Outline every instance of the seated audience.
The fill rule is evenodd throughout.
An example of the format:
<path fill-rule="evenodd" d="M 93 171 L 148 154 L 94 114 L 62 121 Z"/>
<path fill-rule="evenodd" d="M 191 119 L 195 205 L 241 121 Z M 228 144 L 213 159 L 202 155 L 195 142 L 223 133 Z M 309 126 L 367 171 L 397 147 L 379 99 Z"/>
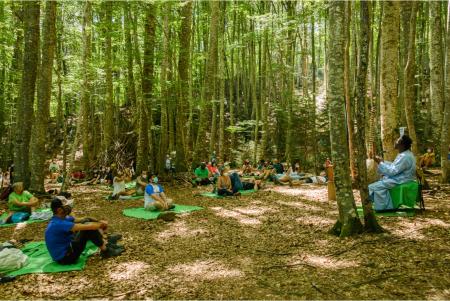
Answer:
<path fill-rule="evenodd" d="M 217 168 L 216 163 L 209 162 L 207 166 L 207 167 L 209 174 L 209 180 L 214 183 L 216 183 L 217 180 L 220 175 L 219 169 Z"/>
<path fill-rule="evenodd" d="M 59 175 L 59 166 L 53 158 L 49 166 L 49 170 L 51 174 L 51 181 L 54 182 L 55 182 Z"/>
<path fill-rule="evenodd" d="M 230 177 L 225 172 L 225 168 L 221 168 L 220 171 L 220 175 L 218 179 L 217 186 L 217 194 L 221 196 L 228 196 L 239 195 L 241 194 L 237 191 L 233 192 L 233 189 Z"/>
<path fill-rule="evenodd" d="M 119 199 L 120 196 L 130 196 L 134 194 L 135 193 L 135 189 L 126 189 L 125 183 L 130 181 L 129 173 L 126 170 L 127 174 L 119 170 L 113 180 L 113 188 L 112 199 Z"/>
<path fill-rule="evenodd" d="M 426 153 L 424 155 L 420 156 L 419 165 L 420 167 L 425 169 L 431 167 L 435 162 L 435 156 L 434 149 L 430 147 L 431 148 L 428 148 Z"/>
<path fill-rule="evenodd" d="M 202 162 L 199 167 L 196 168 L 194 172 L 194 178 L 192 183 L 196 186 L 201 185 L 207 185 L 211 184 L 211 182 L 209 178 L 209 172 L 207 168 L 206 169 L 206 164 L 203 162 Z"/>
<path fill-rule="evenodd" d="M 284 168 L 282 164 L 280 163 L 279 163 L 278 159 L 274 159 L 273 163 L 273 167 L 275 170 L 276 174 L 283 174 L 284 172 Z"/>
<path fill-rule="evenodd" d="M 374 204 L 375 210 L 389 210 L 394 209 L 392 201 L 389 192 L 390 189 L 396 186 L 416 179 L 416 160 L 413 154 L 410 150 L 412 142 L 411 138 L 407 135 L 403 135 L 396 141 L 395 146 L 399 153 L 393 162 L 385 162 L 381 157 L 375 157 L 375 160 L 378 164 L 378 172 L 382 175 L 382 179 L 369 185 L 369 198 Z"/>
<path fill-rule="evenodd" d="M 125 249 L 121 246 L 116 245 L 116 240 L 121 237 L 112 237 L 108 240 L 105 240 L 102 235 L 102 231 L 106 230 L 108 226 L 107 221 L 100 221 L 90 218 L 76 218 L 70 215 L 71 211 L 71 207 L 58 198 L 54 198 L 51 203 L 51 207 L 53 214 L 45 232 L 45 240 L 47 248 L 53 260 L 64 265 L 76 263 L 81 254 L 84 250 L 88 241 L 90 241 L 101 249 L 101 257 L 106 258 L 120 255 Z"/>
<path fill-rule="evenodd" d="M 167 197 L 162 186 L 158 183 L 158 179 L 156 174 L 152 174 L 150 178 L 150 183 L 146 186 L 145 190 L 144 199 L 144 209 L 151 211 L 162 211 L 158 217 L 164 220 L 168 221 L 173 220 L 175 216 L 175 212 L 167 211 L 176 208 L 171 199 Z"/>
<path fill-rule="evenodd" d="M 249 160 L 247 159 L 245 159 L 242 168 L 242 174 L 245 175 L 251 175 L 253 171 L 253 169 L 251 165 Z"/>
<path fill-rule="evenodd" d="M 8 198 L 8 215 L 5 220 L 5 223 L 11 223 L 11 218 L 14 213 L 21 212 L 25 212 L 31 214 L 34 209 L 39 205 L 39 200 L 35 197 L 29 192 L 24 189 L 23 182 L 17 182 L 12 185 L 13 191 Z"/>
<path fill-rule="evenodd" d="M 136 178 L 136 195 L 144 195 L 145 189 L 148 184 L 148 180 L 147 171 L 143 170 L 140 175 Z"/>

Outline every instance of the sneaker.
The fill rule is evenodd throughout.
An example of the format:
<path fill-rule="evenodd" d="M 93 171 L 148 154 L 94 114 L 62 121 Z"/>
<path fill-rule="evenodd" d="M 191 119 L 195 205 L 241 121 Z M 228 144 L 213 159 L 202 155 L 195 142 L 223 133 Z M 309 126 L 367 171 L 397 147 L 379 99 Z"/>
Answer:
<path fill-rule="evenodd" d="M 168 207 L 168 211 L 169 210 L 175 209 L 175 205 L 173 204 L 172 204 Z"/>
<path fill-rule="evenodd" d="M 101 257 L 104 258 L 108 258 L 120 255 L 124 250 L 125 249 L 113 248 L 110 246 L 108 246 L 105 251 L 102 251 L 101 253 Z"/>
<path fill-rule="evenodd" d="M 106 246 L 108 248 L 115 249 L 119 249 L 123 251 L 125 250 L 125 247 L 123 245 L 119 245 L 115 243 L 114 244 L 112 243 L 107 243 Z"/>
<path fill-rule="evenodd" d="M 165 211 L 163 212 L 162 212 L 158 215 L 157 219 L 161 219 L 165 221 L 173 221 L 175 218 L 176 213 L 175 212 Z"/>
<path fill-rule="evenodd" d="M 241 196 L 241 193 L 239 192 L 237 192 L 232 195 L 234 196 Z"/>
<path fill-rule="evenodd" d="M 116 244 L 118 240 L 119 241 L 122 237 L 122 235 L 120 234 L 110 234 L 112 235 L 108 235 L 108 243 L 112 244 Z"/>

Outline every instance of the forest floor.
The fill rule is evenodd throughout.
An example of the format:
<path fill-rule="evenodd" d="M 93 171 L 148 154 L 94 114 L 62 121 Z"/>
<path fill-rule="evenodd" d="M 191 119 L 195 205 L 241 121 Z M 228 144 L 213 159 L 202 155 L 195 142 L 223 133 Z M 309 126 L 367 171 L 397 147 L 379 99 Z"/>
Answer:
<path fill-rule="evenodd" d="M 112 232 L 122 233 L 126 251 L 119 257 L 103 260 L 97 254 L 90 257 L 84 270 L 54 274 L 35 274 L 19 276 L 15 281 L 1 285 L 1 299 L 187 299 L 450 299 L 450 186 L 438 186 L 435 175 L 431 180 L 433 190 L 425 193 L 426 211 L 413 217 L 380 217 L 379 222 L 388 232 L 380 235 L 364 234 L 352 238 L 340 239 L 327 233 L 337 218 L 337 206 L 327 202 L 326 186 L 307 185 L 295 188 L 273 187 L 241 198 L 213 199 L 195 196 L 197 189 L 165 187 L 176 203 L 201 206 L 205 209 L 181 215 L 173 222 L 139 220 L 123 216 L 122 209 L 132 207 L 142 207 L 143 200 L 107 201 L 102 198 L 110 191 L 100 187 L 78 187 L 72 190 L 75 201 L 74 215 L 86 215 L 109 220 Z M 34 223 L 22 228 L 0 228 L 0 240 L 19 239 L 43 240 L 46 223 Z"/>

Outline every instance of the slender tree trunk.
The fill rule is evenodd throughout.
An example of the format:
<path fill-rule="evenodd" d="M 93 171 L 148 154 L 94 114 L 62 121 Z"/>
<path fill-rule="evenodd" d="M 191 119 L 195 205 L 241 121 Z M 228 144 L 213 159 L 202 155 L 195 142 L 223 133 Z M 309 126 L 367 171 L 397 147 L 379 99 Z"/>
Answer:
<path fill-rule="evenodd" d="M 211 9 L 210 32 L 208 47 L 208 56 L 205 79 L 205 91 L 201 101 L 200 109 L 200 113 L 197 137 L 193 157 L 193 163 L 197 163 L 200 158 L 204 158 L 207 156 L 206 152 L 207 148 L 206 137 L 206 132 L 207 122 L 210 117 L 210 107 L 215 95 L 216 70 L 217 60 L 217 51 L 218 43 L 217 43 L 219 20 L 219 2 L 216 1 L 209 2 Z"/>
<path fill-rule="evenodd" d="M 442 123 L 444 98 L 444 67 L 442 29 L 442 19 L 441 1 L 429 1 L 430 8 L 429 12 L 430 28 L 429 45 L 430 65 L 430 88 L 432 132 L 433 145 L 438 149 L 440 148 L 441 143 L 440 143 Z"/>
<path fill-rule="evenodd" d="M 350 35 L 351 13 L 351 2 L 345 1 L 346 19 L 345 26 L 346 36 L 346 40 L 344 56 L 344 81 L 345 95 L 346 115 L 346 119 L 348 135 L 348 139 L 350 160 L 350 166 L 351 176 L 353 180 L 355 180 L 356 172 L 354 153 L 354 139 L 353 118 L 350 91 L 350 72 L 351 74 L 350 65 L 350 41 L 351 43 Z"/>
<path fill-rule="evenodd" d="M 82 61 L 83 75 L 83 80 L 81 102 L 81 133 L 83 148 L 83 165 L 85 170 L 89 169 L 92 156 L 91 152 L 92 128 L 90 125 L 92 122 L 90 114 L 91 112 L 91 80 L 92 82 L 91 70 L 92 44 L 91 46 L 92 32 L 92 5 L 90 1 L 86 1 L 84 5 L 84 9 L 82 29 L 83 43 L 83 57 Z"/>
<path fill-rule="evenodd" d="M 153 125 L 152 111 L 153 105 L 152 101 L 153 95 L 154 65 L 154 56 L 155 34 L 156 27 L 155 4 L 151 3 L 146 3 L 145 9 L 144 42 L 144 50 L 142 76 L 142 94 L 143 98 L 141 103 L 138 144 L 137 157 L 137 170 L 141 171 L 148 168 L 154 168 L 153 159 L 154 161 L 154 153 L 153 138 L 151 126 Z"/>
<path fill-rule="evenodd" d="M 112 67 L 112 46 L 111 42 L 112 30 L 112 6 L 114 2 L 110 1 L 103 1 L 102 4 L 105 15 L 104 22 L 104 32 L 103 32 L 105 39 L 105 63 L 104 68 L 105 72 L 106 88 L 105 111 L 104 116 L 104 130 L 103 149 L 106 155 L 108 154 L 108 150 L 112 145 L 114 141 L 114 105 L 113 90 Z"/>
<path fill-rule="evenodd" d="M 222 2 L 221 16 L 220 20 L 219 39 L 218 45 L 219 49 L 218 54 L 218 60 L 219 66 L 217 74 L 218 74 L 218 78 L 217 82 L 219 101 L 219 135 L 218 152 L 219 158 L 223 159 L 225 151 L 225 145 L 224 141 L 225 137 L 225 81 L 226 77 L 225 68 L 226 45 L 225 32 L 225 24 L 224 20 L 226 15 L 226 2 Z"/>
<path fill-rule="evenodd" d="M 441 148 L 440 152 L 441 156 L 441 166 L 442 170 L 441 183 L 450 183 L 450 160 L 448 160 L 449 147 L 450 143 L 450 1 L 447 8 L 447 26 L 445 39 L 446 41 L 446 59 L 445 64 L 446 68 L 445 89 L 446 94 L 445 97 L 445 104 L 444 113 L 441 132 Z"/>
<path fill-rule="evenodd" d="M 418 144 L 414 120 L 415 94 L 415 69 L 416 59 L 415 55 L 416 51 L 415 46 L 416 24 L 417 8 L 417 2 L 411 2 L 410 6 L 411 6 L 409 26 L 407 41 L 406 45 L 407 53 L 407 60 L 404 72 L 404 93 L 403 91 L 405 113 L 408 130 L 409 135 L 413 141 L 412 148 L 413 153 L 417 156 L 419 155 Z"/>
<path fill-rule="evenodd" d="M 381 109 L 381 133 L 383 145 L 383 150 L 386 151 L 385 159 L 389 161 L 393 161 L 396 155 L 394 147 L 395 142 L 398 137 L 397 126 L 397 99 L 398 61 L 399 31 L 399 3 L 396 1 L 383 1 L 384 8 L 381 25 L 382 36 L 381 37 L 381 68 L 380 72 L 381 76 L 381 85 L 380 89 L 381 99 L 380 105 Z"/>
<path fill-rule="evenodd" d="M 124 17 L 125 35 L 125 39 L 127 62 L 127 76 L 126 99 L 126 104 L 131 104 L 134 108 L 136 105 L 136 90 L 134 77 L 133 66 L 133 48 L 131 38 L 131 33 L 132 19 L 130 9 L 130 2 L 123 2 L 124 8 Z"/>
<path fill-rule="evenodd" d="M 30 189 L 34 191 L 45 192 L 44 186 L 46 149 L 45 147 L 47 139 L 48 124 L 50 112 L 50 104 L 52 88 L 52 72 L 56 41 L 56 1 L 47 1 L 45 9 L 45 17 L 43 25 L 43 37 L 41 66 L 39 74 L 37 109 L 37 116 L 33 128 L 33 133 L 31 143 L 31 184 Z"/>
<path fill-rule="evenodd" d="M 372 203 L 369 198 L 367 174 L 366 157 L 367 151 L 365 141 L 365 128 L 367 116 L 366 105 L 367 86 L 366 82 L 367 76 L 369 55 L 370 37 L 370 27 L 371 21 L 369 15 L 369 3 L 363 0 L 360 4 L 360 42 L 359 63 L 357 72 L 356 95 L 356 120 L 357 124 L 355 134 L 356 150 L 357 176 L 361 198 L 363 206 L 365 226 L 366 231 L 379 233 L 383 231 L 377 221 L 372 207 Z"/>
<path fill-rule="evenodd" d="M 189 73 L 191 69 L 190 53 L 191 47 L 191 37 L 192 15 L 193 4 L 191 0 L 185 0 L 184 4 L 181 10 L 182 23 L 180 28 L 179 39 L 180 48 L 179 51 L 178 70 L 180 85 L 179 105 L 177 105 L 177 120 L 176 143 L 176 170 L 183 172 L 187 170 L 185 149 L 187 144 L 185 135 L 186 131 L 185 125 L 187 121 L 186 112 L 188 112 L 190 104 L 189 84 Z"/>
<path fill-rule="evenodd" d="M 312 91 L 311 110 L 312 118 L 311 122 L 312 126 L 312 144 L 313 154 L 314 166 L 315 174 L 319 174 L 319 166 L 317 157 L 318 155 L 317 142 L 316 119 L 316 106 L 317 108 L 316 99 L 316 75 L 315 40 L 315 21 L 314 14 L 311 14 L 311 56 L 312 60 L 311 64 L 312 72 Z"/>
<path fill-rule="evenodd" d="M 329 58 L 329 81 L 327 89 L 327 98 L 330 108 L 330 133 L 332 158 L 335 169 L 336 196 L 339 210 L 339 218 L 331 232 L 343 237 L 355 234 L 361 232 L 362 226 L 357 213 L 354 199 L 352 189 L 349 165 L 349 155 L 345 117 L 346 113 L 345 111 L 344 64 L 343 60 L 346 36 L 345 31 L 345 3 L 336 1 L 329 4 L 329 43 L 328 48 L 330 53 Z"/>
<path fill-rule="evenodd" d="M 31 133 L 33 121 L 33 111 L 36 83 L 37 71 L 39 63 L 39 45 L 40 31 L 39 27 L 40 11 L 40 4 L 36 1 L 27 1 L 23 3 L 24 11 L 24 46 L 23 67 L 21 91 L 17 111 L 16 137 L 14 163 L 15 161 L 14 182 L 22 181 L 27 188 L 30 183 L 29 156 L 29 146 L 31 137 Z"/>
<path fill-rule="evenodd" d="M 288 31 L 287 46 L 286 57 L 288 68 L 286 76 L 287 92 L 287 107 L 286 142 L 285 157 L 288 162 L 291 162 L 292 158 L 293 148 L 293 118 L 294 120 L 293 111 L 294 87 L 295 81 L 294 77 L 295 51 L 295 33 L 292 27 Z M 289 20 L 293 20 L 295 13 L 295 2 L 287 2 L 287 11 Z"/>

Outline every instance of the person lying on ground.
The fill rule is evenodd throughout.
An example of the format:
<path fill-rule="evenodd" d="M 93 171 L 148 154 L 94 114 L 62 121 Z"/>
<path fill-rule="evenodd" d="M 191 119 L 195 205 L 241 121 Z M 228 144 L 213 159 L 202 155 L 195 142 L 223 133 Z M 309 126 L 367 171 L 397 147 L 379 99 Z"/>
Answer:
<path fill-rule="evenodd" d="M 146 170 L 142 170 L 140 175 L 136 178 L 136 195 L 144 195 L 146 186 L 148 185 L 148 177 L 147 172 Z"/>
<path fill-rule="evenodd" d="M 389 210 L 394 209 L 392 201 L 389 192 L 390 189 L 396 186 L 416 179 L 416 160 L 413 154 L 410 150 L 412 142 L 411 138 L 406 135 L 402 135 L 396 142 L 394 147 L 398 150 L 399 153 L 393 162 L 382 161 L 384 160 L 380 157 L 375 157 L 375 161 L 378 163 L 378 172 L 382 175 L 382 179 L 369 185 L 369 198 L 374 204 L 375 210 Z"/>
<path fill-rule="evenodd" d="M 128 182 L 130 178 L 126 175 L 120 170 L 119 170 L 113 180 L 113 188 L 112 199 L 119 199 L 120 196 L 130 196 L 134 194 L 135 193 L 135 189 L 126 189 L 126 182 Z"/>
<path fill-rule="evenodd" d="M 206 164 L 203 162 L 202 162 L 199 167 L 196 168 L 194 172 L 194 177 L 192 182 L 194 186 L 203 185 L 207 185 L 211 184 L 211 182 L 209 178 L 209 172 L 207 168 L 206 169 Z"/>
<path fill-rule="evenodd" d="M 85 250 L 87 242 L 90 241 L 101 250 L 100 254 L 104 258 L 120 255 L 124 251 L 124 247 L 116 245 L 118 236 L 112 237 L 108 240 L 103 239 L 102 231 L 106 230 L 108 226 L 107 221 L 97 221 L 91 218 L 87 219 L 76 218 L 70 215 L 71 211 L 71 207 L 58 198 L 54 198 L 51 203 L 51 208 L 53 215 L 45 231 L 45 240 L 47 248 L 53 260 L 64 265 L 76 263 L 82 252 Z"/>
<path fill-rule="evenodd" d="M 217 194 L 221 196 L 231 196 L 236 195 L 234 196 L 240 195 L 240 191 L 234 191 L 233 193 L 233 189 L 230 177 L 229 176 L 225 171 L 225 168 L 221 168 L 220 171 L 220 175 L 218 179 L 217 186 Z"/>
<path fill-rule="evenodd" d="M 435 162 L 435 154 L 433 148 L 429 147 L 427 150 L 427 152 L 421 156 L 420 155 L 419 165 L 420 167 L 425 169 L 431 167 Z"/>
<path fill-rule="evenodd" d="M 23 182 L 17 182 L 12 185 L 13 191 L 8 198 L 8 215 L 5 220 L 5 223 L 10 223 L 12 217 L 14 213 L 21 212 L 29 213 L 30 214 L 37 208 L 39 204 L 39 200 L 35 197 L 29 192 L 24 189 Z"/>
<path fill-rule="evenodd" d="M 99 183 L 100 181 L 100 172 L 99 174 L 98 170 L 94 170 L 91 179 L 80 183 L 73 184 L 73 186 L 80 186 L 91 185 L 95 185 Z"/>

